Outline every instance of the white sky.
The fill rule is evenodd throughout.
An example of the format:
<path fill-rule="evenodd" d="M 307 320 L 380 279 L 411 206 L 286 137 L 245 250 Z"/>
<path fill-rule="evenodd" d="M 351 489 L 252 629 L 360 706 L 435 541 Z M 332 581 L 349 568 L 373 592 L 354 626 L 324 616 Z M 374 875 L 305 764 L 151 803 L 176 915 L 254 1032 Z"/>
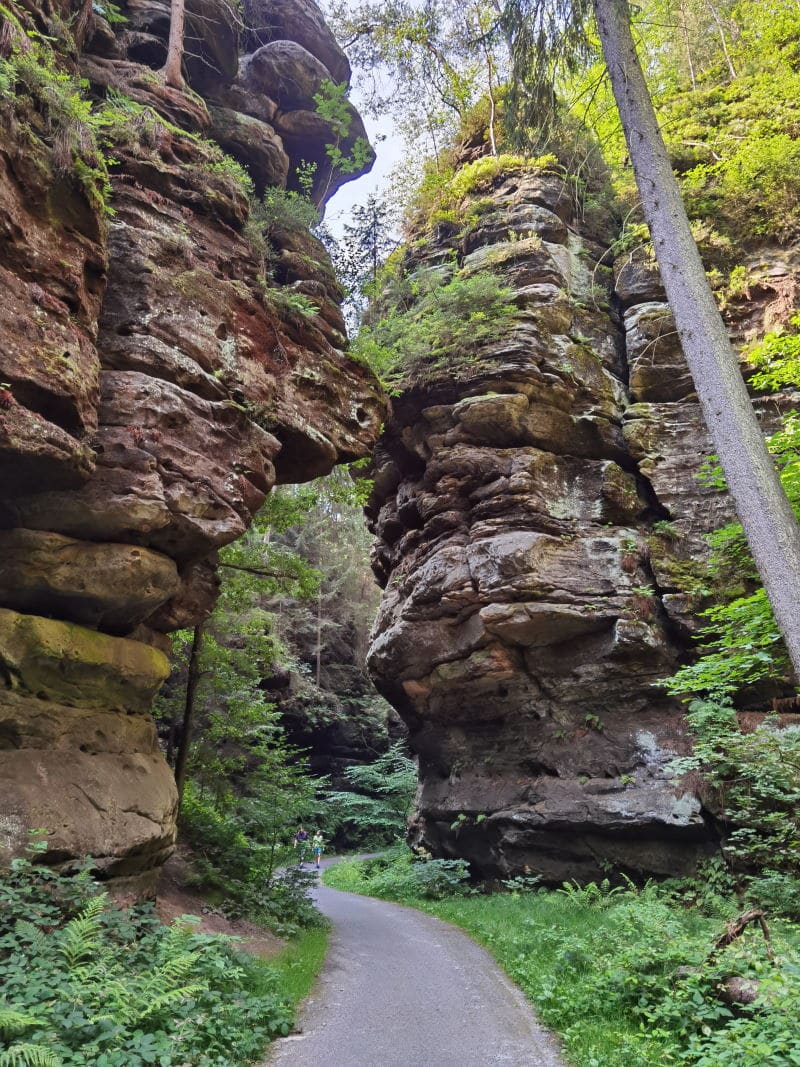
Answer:
<path fill-rule="evenodd" d="M 342 186 L 326 205 L 325 221 L 334 236 L 340 236 L 343 223 L 347 221 L 352 207 L 364 204 L 370 194 L 384 192 L 388 185 L 391 172 L 403 156 L 404 144 L 388 115 L 379 120 L 366 116 L 362 109 L 359 90 L 355 86 L 350 95 L 352 102 L 362 114 L 369 139 L 377 154 L 377 159 L 370 173 Z"/>
<path fill-rule="evenodd" d="M 377 158 L 370 173 L 342 186 L 326 205 L 325 222 L 335 237 L 340 236 L 343 223 L 347 221 L 353 207 L 365 203 L 370 194 L 384 192 L 388 187 L 392 170 L 402 158 L 404 147 L 402 139 L 389 115 L 376 119 L 367 115 L 362 93 L 358 85 L 360 72 L 354 68 L 349 98 L 362 115 L 369 140 L 376 152 Z M 358 0 L 346 0 L 350 10 L 357 8 Z M 327 14 L 325 0 L 316 0 L 321 9 Z M 374 70 L 371 75 L 381 83 L 382 75 Z M 387 89 L 384 81 L 380 86 L 382 92 Z"/>

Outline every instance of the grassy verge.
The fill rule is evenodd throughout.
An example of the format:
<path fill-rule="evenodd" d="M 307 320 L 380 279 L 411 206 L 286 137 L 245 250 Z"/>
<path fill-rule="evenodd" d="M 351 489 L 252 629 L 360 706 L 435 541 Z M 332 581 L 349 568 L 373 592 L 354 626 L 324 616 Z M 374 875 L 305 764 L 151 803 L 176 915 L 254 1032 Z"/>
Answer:
<path fill-rule="evenodd" d="M 494 895 L 463 894 L 433 900 L 393 890 L 392 883 L 407 887 L 410 856 L 386 860 L 343 863 L 326 871 L 324 881 L 334 887 L 403 901 L 460 926 L 484 946 L 534 1003 L 541 1021 L 561 1035 L 569 1060 L 578 1067 L 793 1067 L 800 1064 L 800 1035 L 795 1021 L 800 1004 L 800 927 L 784 921 L 771 924 L 778 966 L 769 963 L 760 931 L 751 928 L 713 961 L 706 962 L 714 941 L 738 909 L 737 902 L 686 884 L 619 890 L 606 885 L 552 890 L 522 886 Z M 760 998 L 751 1007 L 732 1007 L 720 1000 L 719 985 L 733 974 L 759 982 Z"/>
<path fill-rule="evenodd" d="M 327 951 L 328 941 L 328 928 L 314 927 L 303 931 L 277 956 L 266 965 L 274 972 L 278 973 L 278 985 L 282 993 L 289 1001 L 293 1010 L 309 994 L 323 966 Z"/>

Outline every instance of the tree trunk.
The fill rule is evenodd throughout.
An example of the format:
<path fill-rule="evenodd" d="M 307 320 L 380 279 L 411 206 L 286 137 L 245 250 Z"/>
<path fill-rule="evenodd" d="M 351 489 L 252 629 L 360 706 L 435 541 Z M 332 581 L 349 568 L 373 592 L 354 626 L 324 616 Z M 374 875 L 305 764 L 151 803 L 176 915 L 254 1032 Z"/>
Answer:
<path fill-rule="evenodd" d="M 737 72 L 734 66 L 728 46 L 723 23 L 718 11 L 713 3 L 709 2 L 708 6 L 718 31 L 729 72 L 732 80 L 737 79 Z"/>
<path fill-rule="evenodd" d="M 163 70 L 164 79 L 167 85 L 177 89 L 186 88 L 182 72 L 184 45 L 185 0 L 171 0 L 170 19 L 170 28 L 166 61 Z"/>
<path fill-rule="evenodd" d="M 692 89 L 696 90 L 697 84 L 690 39 L 688 28 L 685 5 L 682 1 L 679 8 L 681 21 L 681 28 L 686 54 Z"/>
<path fill-rule="evenodd" d="M 200 622 L 194 629 L 193 640 L 189 659 L 184 711 L 180 743 L 178 747 L 175 763 L 175 778 L 178 794 L 178 812 L 180 812 L 183 795 L 195 708 L 195 697 L 200 674 L 199 667 L 199 655 L 201 648 L 205 626 L 205 622 Z"/>
<path fill-rule="evenodd" d="M 798 678 L 800 671 L 800 530 L 767 448 L 726 329 L 710 289 L 660 131 L 631 33 L 629 0 L 593 0 L 604 55 L 638 187 L 667 296 L 701 407 L 743 529 Z"/>
<path fill-rule="evenodd" d="M 316 637 L 316 674 L 315 678 L 317 689 L 320 685 L 321 675 L 321 640 L 322 618 L 322 594 L 321 587 L 318 593 L 317 614 Z"/>

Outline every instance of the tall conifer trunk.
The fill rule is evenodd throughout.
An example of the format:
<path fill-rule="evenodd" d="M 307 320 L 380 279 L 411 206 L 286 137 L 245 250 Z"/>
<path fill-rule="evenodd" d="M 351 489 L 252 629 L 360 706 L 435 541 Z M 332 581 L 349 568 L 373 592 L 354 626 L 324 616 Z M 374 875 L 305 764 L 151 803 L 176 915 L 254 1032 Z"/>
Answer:
<path fill-rule="evenodd" d="M 176 756 L 174 771 L 178 797 L 178 813 L 182 805 L 195 713 L 195 701 L 197 688 L 200 677 L 200 668 L 199 659 L 206 623 L 202 621 L 195 626 L 188 666 L 184 711 L 180 741 Z"/>
<path fill-rule="evenodd" d="M 603 52 L 666 294 L 707 425 L 740 520 L 796 672 L 800 678 L 800 530 L 766 446 L 739 365 L 707 279 L 666 150 L 636 50 L 631 29 L 628 0 L 593 0 Z"/>

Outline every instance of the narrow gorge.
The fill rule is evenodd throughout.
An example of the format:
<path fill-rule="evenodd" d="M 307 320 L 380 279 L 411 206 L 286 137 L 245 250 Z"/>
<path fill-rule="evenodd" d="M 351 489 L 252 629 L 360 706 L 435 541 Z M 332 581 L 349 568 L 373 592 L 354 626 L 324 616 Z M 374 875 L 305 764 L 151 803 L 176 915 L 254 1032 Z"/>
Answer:
<path fill-rule="evenodd" d="M 404 367 L 387 399 L 375 373 L 348 348 L 340 287 L 323 244 L 295 213 L 264 219 L 264 194 L 273 189 L 319 206 L 374 161 L 361 118 L 343 98 L 331 118 L 319 96 L 349 84 L 350 65 L 313 0 L 189 0 L 185 89 L 173 88 L 162 77 L 171 20 L 168 0 L 73 4 L 71 0 L 16 0 L 1 8 L 0 56 L 13 66 L 14 84 L 0 90 L 0 860 L 23 853 L 31 829 L 47 830 L 47 860 L 67 865 L 88 854 L 119 891 L 148 895 L 174 846 L 177 794 L 149 712 L 169 669 L 170 633 L 206 619 L 217 595 L 216 552 L 243 535 L 274 485 L 305 482 L 370 455 L 375 486 L 365 511 L 376 538 L 373 569 L 385 590 L 367 662 L 379 690 L 403 717 L 421 776 L 411 840 L 437 857 L 467 858 L 476 874 L 497 878 L 532 872 L 547 880 L 688 874 L 719 848 L 717 814 L 693 784 L 681 784 L 668 765 L 691 748 L 682 704 L 659 684 L 692 657 L 699 613 L 709 602 L 696 571 L 708 554 L 707 534 L 734 517 L 727 496 L 695 476 L 711 449 L 655 268 L 644 250 L 620 245 L 621 219 L 608 202 L 588 212 L 572 175 L 554 161 L 490 155 L 484 142 L 460 159 L 461 190 L 451 212 L 419 218 L 406 248 L 393 255 L 372 322 L 459 284 L 501 307 L 495 320 L 462 312 L 474 341 L 457 341 Z M 728 298 L 724 312 L 737 345 L 761 336 L 797 304 L 800 258 L 794 245 L 763 239 L 741 250 L 749 284 Z M 800 400 L 789 387 L 755 400 L 767 431 Z M 753 708 L 791 691 L 786 679 L 755 693 Z"/>

